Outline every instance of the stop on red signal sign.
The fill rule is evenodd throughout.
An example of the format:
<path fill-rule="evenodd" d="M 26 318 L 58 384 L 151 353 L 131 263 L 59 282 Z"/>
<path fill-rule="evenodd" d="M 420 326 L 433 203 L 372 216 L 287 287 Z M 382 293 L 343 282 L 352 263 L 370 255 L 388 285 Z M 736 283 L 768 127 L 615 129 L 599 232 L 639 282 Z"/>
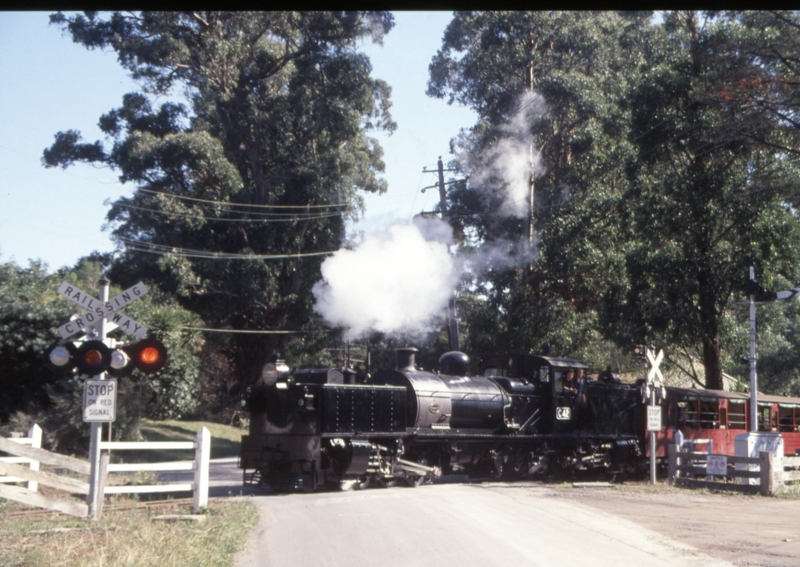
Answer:
<path fill-rule="evenodd" d="M 83 422 L 114 422 L 116 415 L 117 380 L 113 379 L 104 380 L 86 379 L 84 387 Z"/>

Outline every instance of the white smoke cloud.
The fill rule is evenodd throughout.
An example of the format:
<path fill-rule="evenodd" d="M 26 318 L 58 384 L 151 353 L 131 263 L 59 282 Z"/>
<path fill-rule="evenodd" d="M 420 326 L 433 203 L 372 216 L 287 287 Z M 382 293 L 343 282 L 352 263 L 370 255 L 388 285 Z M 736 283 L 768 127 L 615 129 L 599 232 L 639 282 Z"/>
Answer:
<path fill-rule="evenodd" d="M 418 335 L 431 332 L 431 318 L 441 316 L 459 277 L 449 246 L 452 241 L 452 229 L 439 219 L 417 221 L 412 224 L 391 226 L 383 233 L 367 233 L 354 250 L 340 250 L 323 262 L 321 269 L 323 280 L 315 284 L 313 290 L 316 300 L 315 310 L 333 325 L 348 327 L 348 335 L 354 338 L 373 330 L 395 335 Z"/>
<path fill-rule="evenodd" d="M 351 339 L 372 331 L 419 340 L 436 328 L 431 320 L 443 316 L 448 300 L 464 272 L 482 273 L 490 269 L 506 269 L 520 266 L 535 260 L 537 245 L 531 248 L 528 243 L 499 242 L 487 243 L 456 260 L 450 253 L 453 237 L 451 226 L 438 219 L 416 219 L 413 224 L 391 226 L 381 232 L 365 232 L 353 250 L 342 249 L 323 262 L 321 269 L 323 280 L 314 284 L 315 310 L 333 325 L 345 327 Z M 543 98 L 535 93 L 526 93 L 519 102 L 517 112 L 499 129 L 504 136 L 493 146 L 482 152 L 464 152 L 460 157 L 473 187 L 505 185 L 506 196 L 501 214 L 527 215 L 530 177 L 532 171 L 537 176 L 543 172 L 531 133 L 531 125 L 548 111 Z"/>
<path fill-rule="evenodd" d="M 518 110 L 498 129 L 503 136 L 493 145 L 480 151 L 469 150 L 459 156 L 463 169 L 470 175 L 470 186 L 477 187 L 495 185 L 498 181 L 505 186 L 506 195 L 501 212 L 511 216 L 520 216 L 528 213 L 531 172 L 536 178 L 544 172 L 531 132 L 531 125 L 549 111 L 542 96 L 534 92 L 526 92 L 521 96 L 517 106 Z"/>

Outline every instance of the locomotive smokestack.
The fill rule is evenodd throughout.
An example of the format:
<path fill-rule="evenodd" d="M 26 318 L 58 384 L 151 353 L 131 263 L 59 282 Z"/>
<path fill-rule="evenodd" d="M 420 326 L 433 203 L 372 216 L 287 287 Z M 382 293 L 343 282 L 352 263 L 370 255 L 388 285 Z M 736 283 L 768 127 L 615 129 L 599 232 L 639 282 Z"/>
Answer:
<path fill-rule="evenodd" d="M 399 348 L 395 350 L 396 354 L 396 364 L 395 369 L 403 371 L 408 370 L 416 370 L 415 365 L 415 354 L 419 350 L 412 347 L 406 348 Z"/>

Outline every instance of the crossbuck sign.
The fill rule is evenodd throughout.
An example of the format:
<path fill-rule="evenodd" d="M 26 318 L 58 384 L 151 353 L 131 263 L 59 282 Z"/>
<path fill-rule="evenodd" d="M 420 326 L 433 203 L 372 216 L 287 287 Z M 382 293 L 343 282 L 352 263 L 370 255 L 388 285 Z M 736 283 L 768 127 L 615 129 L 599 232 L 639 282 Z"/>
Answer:
<path fill-rule="evenodd" d="M 649 391 L 651 387 L 661 389 L 663 397 L 664 387 L 663 376 L 659 368 L 659 366 L 664 357 L 663 350 L 659 350 L 657 355 L 654 359 L 653 354 L 648 347 L 646 350 L 646 357 L 651 366 L 651 367 L 648 373 L 647 382 L 647 397 L 649 398 L 650 393 Z"/>
<path fill-rule="evenodd" d="M 118 311 L 146 294 L 148 290 L 142 282 L 138 283 L 105 302 L 100 301 L 67 282 L 63 282 L 58 290 L 59 294 L 72 301 L 88 311 L 87 312 L 57 329 L 62 339 L 67 339 L 71 336 L 83 331 L 105 319 L 110 325 L 110 329 L 119 327 L 139 338 L 145 338 L 148 328 L 142 324 L 124 315 Z"/>

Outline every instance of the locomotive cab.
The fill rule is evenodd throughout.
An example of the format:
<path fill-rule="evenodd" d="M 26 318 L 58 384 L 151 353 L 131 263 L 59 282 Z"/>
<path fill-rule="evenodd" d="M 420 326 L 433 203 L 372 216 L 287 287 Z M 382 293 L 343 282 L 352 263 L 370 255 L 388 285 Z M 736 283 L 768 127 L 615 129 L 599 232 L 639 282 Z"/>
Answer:
<path fill-rule="evenodd" d="M 523 386 L 531 386 L 525 393 L 537 399 L 535 416 L 524 426 L 519 428 L 522 432 L 539 433 L 559 433 L 573 430 L 581 399 L 585 400 L 584 384 L 587 377 L 588 366 L 580 360 L 566 358 L 534 355 L 513 355 L 505 357 L 493 357 L 485 360 L 481 365 L 482 372 L 510 392 Z M 517 412 L 525 414 L 523 410 Z"/>

